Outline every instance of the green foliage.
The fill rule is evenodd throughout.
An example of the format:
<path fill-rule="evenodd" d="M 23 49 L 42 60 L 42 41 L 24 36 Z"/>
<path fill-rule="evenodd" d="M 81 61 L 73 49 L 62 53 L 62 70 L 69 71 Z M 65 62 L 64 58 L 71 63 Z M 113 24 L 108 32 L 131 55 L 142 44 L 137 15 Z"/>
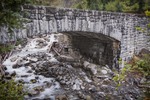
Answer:
<path fill-rule="evenodd" d="M 73 4 L 73 8 L 84 9 L 89 9 L 88 2 L 87 0 L 83 0 L 78 3 L 74 5 Z"/>
<path fill-rule="evenodd" d="M 144 55 L 141 59 L 136 60 L 135 61 L 133 57 L 133 61 L 129 64 L 125 64 L 125 67 L 121 69 L 120 73 L 118 75 L 116 72 L 116 76 L 112 79 L 117 83 L 116 86 L 116 90 L 118 90 L 118 89 L 124 81 L 125 81 L 126 77 L 130 77 L 127 75 L 132 75 L 132 77 L 143 77 L 148 78 L 150 75 L 150 54 L 146 54 L 148 55 Z M 149 85 L 150 85 L 149 81 L 145 81 L 144 84 L 142 84 L 144 91 L 144 95 L 143 100 L 149 100 L 150 96 L 150 90 Z"/>
<path fill-rule="evenodd" d="M 136 3 L 133 5 L 129 5 L 125 3 L 121 3 L 123 4 L 123 12 L 137 12 L 139 7 L 138 3 Z"/>
<path fill-rule="evenodd" d="M 76 6 L 74 6 L 75 8 L 84 9 L 100 10 L 112 11 L 119 12 L 130 12 L 135 13 L 139 12 L 137 13 L 142 13 L 146 10 L 150 9 L 150 1 L 148 0 L 83 0 L 81 1 L 74 5 Z"/>
<path fill-rule="evenodd" d="M 145 12 L 146 16 L 150 17 L 150 11 L 146 10 Z"/>
<path fill-rule="evenodd" d="M 146 30 L 146 28 L 142 28 L 138 26 L 134 28 L 136 29 L 136 30 L 141 32 L 145 32 Z"/>
<path fill-rule="evenodd" d="M 121 69 L 119 74 L 117 74 L 117 72 L 115 77 L 113 77 L 113 79 L 117 84 L 116 88 L 117 90 L 119 86 L 120 87 L 122 82 L 123 82 L 127 75 L 127 71 L 128 73 L 131 69 L 131 65 L 130 64 L 126 64 L 126 66 L 125 67 Z"/>
<path fill-rule="evenodd" d="M 7 53 L 5 52 L 10 52 L 14 47 L 14 46 L 10 44 L 4 45 L 5 44 L 0 44 L 0 54 Z"/>
<path fill-rule="evenodd" d="M 121 3 L 117 0 L 116 1 L 112 1 L 108 2 L 106 6 L 105 6 L 107 11 L 114 11 L 121 12 L 122 11 L 122 7 L 123 7 Z"/>
<path fill-rule="evenodd" d="M 136 64 L 134 65 L 132 69 L 134 70 L 138 70 L 139 71 L 146 77 L 146 76 L 150 76 L 150 55 L 146 55 L 143 57 L 144 58 L 136 62 Z"/>
<path fill-rule="evenodd" d="M 0 5 L 0 20 L 1 18 L 0 22 L 0 26 L 4 26 L 8 27 L 9 31 L 12 31 L 13 28 L 20 28 L 22 24 L 21 25 L 22 20 L 20 12 L 21 12 L 21 7 L 25 4 L 29 3 L 31 1 L 29 0 L 1 0 Z"/>
<path fill-rule="evenodd" d="M 135 62 L 134 64 L 134 62 L 131 64 L 125 64 L 125 67 L 121 69 L 120 73 L 119 74 L 115 74 L 117 75 L 112 79 L 117 82 L 123 81 L 127 73 L 125 72 L 133 72 L 139 70 L 137 71 L 141 73 L 145 76 L 149 76 L 150 74 L 150 55 L 146 54 L 148 55 L 146 55 L 141 59 L 140 60 Z"/>
<path fill-rule="evenodd" d="M 32 0 L 32 4 L 36 5 L 40 5 L 53 6 L 60 6 L 58 7 L 63 6 L 64 2 L 64 0 Z"/>
<path fill-rule="evenodd" d="M 22 84 L 18 84 L 12 80 L 5 82 L 0 81 L 0 99 L 3 100 L 23 100 L 24 98 L 25 93 L 23 93 L 23 85 Z"/>

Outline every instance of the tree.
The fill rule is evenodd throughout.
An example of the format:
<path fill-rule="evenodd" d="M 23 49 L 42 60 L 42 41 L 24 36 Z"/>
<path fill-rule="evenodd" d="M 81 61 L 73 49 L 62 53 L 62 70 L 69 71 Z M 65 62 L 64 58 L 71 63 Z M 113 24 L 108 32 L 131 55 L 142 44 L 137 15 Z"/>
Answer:
<path fill-rule="evenodd" d="M 0 20 L 1 18 L 0 23 L 0 27 L 4 27 L 4 26 L 8 27 L 9 31 L 10 31 L 14 28 L 19 28 L 21 25 L 21 20 L 22 22 L 21 15 L 21 9 L 23 5 L 28 3 L 31 1 L 29 0 L 1 0 L 0 5 Z"/>
<path fill-rule="evenodd" d="M 76 3 L 77 6 L 75 6 L 76 8 L 83 9 L 99 10 L 109 11 L 124 12 L 140 13 L 144 13 L 145 10 L 150 10 L 150 0 L 81 0 L 81 3 L 80 1 L 77 5 Z"/>

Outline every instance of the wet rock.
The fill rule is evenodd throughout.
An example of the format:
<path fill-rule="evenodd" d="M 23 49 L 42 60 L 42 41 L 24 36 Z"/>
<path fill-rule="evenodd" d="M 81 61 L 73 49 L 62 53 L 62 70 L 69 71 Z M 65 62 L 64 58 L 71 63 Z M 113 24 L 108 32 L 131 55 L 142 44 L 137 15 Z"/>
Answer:
<path fill-rule="evenodd" d="M 150 51 L 144 48 L 139 52 L 139 56 L 142 57 L 146 54 L 150 54 Z"/>
<path fill-rule="evenodd" d="M 140 84 L 144 84 L 146 82 L 146 78 L 143 78 L 140 80 Z M 138 81 L 137 83 L 139 83 Z"/>
<path fill-rule="evenodd" d="M 36 75 L 35 79 L 39 79 L 38 75 L 37 77 Z"/>
<path fill-rule="evenodd" d="M 76 68 L 81 68 L 83 65 L 80 63 L 71 63 L 72 66 Z"/>
<path fill-rule="evenodd" d="M 9 72 L 5 72 L 5 75 L 9 75 Z"/>
<path fill-rule="evenodd" d="M 29 66 L 30 65 L 30 61 L 26 62 L 22 65 L 26 66 Z"/>
<path fill-rule="evenodd" d="M 4 65 L 2 65 L 3 69 L 6 70 L 7 70 L 7 67 Z"/>
<path fill-rule="evenodd" d="M 31 69 L 33 66 L 34 68 L 39 64 L 35 63 L 31 63 L 30 65 Z"/>
<path fill-rule="evenodd" d="M 113 72 L 109 72 L 109 76 L 112 77 L 116 76 L 115 75 L 115 73 Z"/>
<path fill-rule="evenodd" d="M 34 63 L 38 61 L 38 59 L 36 58 L 28 58 L 28 60 Z"/>
<path fill-rule="evenodd" d="M 103 74 L 107 74 L 108 73 L 107 70 L 101 70 L 102 75 Z"/>
<path fill-rule="evenodd" d="M 49 98 L 45 98 L 42 100 L 54 100 L 50 98 Z"/>
<path fill-rule="evenodd" d="M 63 62 L 75 62 L 75 59 L 70 56 L 60 55 L 62 56 L 58 56 L 57 59 L 58 61 Z"/>
<path fill-rule="evenodd" d="M 22 65 L 26 63 L 26 60 L 22 60 L 24 59 L 20 57 L 17 59 L 17 63 L 15 64 Z"/>
<path fill-rule="evenodd" d="M 97 91 L 96 87 L 93 87 L 88 90 L 93 93 L 96 92 L 97 92 Z"/>
<path fill-rule="evenodd" d="M 29 95 L 27 93 L 24 97 L 24 100 L 29 100 Z"/>
<path fill-rule="evenodd" d="M 68 100 L 67 96 L 65 95 L 57 95 L 55 98 L 55 100 Z"/>
<path fill-rule="evenodd" d="M 33 71 L 32 70 L 28 70 L 27 73 L 32 73 Z"/>
<path fill-rule="evenodd" d="M 12 74 L 11 72 L 11 76 L 15 76 L 16 74 L 15 70 Z"/>
<path fill-rule="evenodd" d="M 85 100 L 92 100 L 91 96 L 90 95 L 86 95 L 88 96 L 85 96 Z"/>
<path fill-rule="evenodd" d="M 31 99 L 34 100 L 44 100 L 39 98 L 33 98 L 35 99 Z"/>
<path fill-rule="evenodd" d="M 50 66 L 55 68 L 61 66 L 58 64 L 54 64 L 56 65 Z"/>
<path fill-rule="evenodd" d="M 36 91 L 42 91 L 40 92 L 44 91 L 44 87 L 42 86 L 39 86 L 32 88 Z"/>
<path fill-rule="evenodd" d="M 17 51 L 21 50 L 22 47 L 20 43 L 18 46 L 15 46 L 15 51 Z"/>
<path fill-rule="evenodd" d="M 80 99 L 84 99 L 85 97 L 86 96 L 82 93 L 80 92 L 77 94 Z"/>
<path fill-rule="evenodd" d="M 21 77 L 28 77 L 30 75 L 21 75 Z"/>
<path fill-rule="evenodd" d="M 86 61 L 85 60 L 83 64 L 85 69 L 90 71 L 93 75 L 97 73 L 97 65 L 90 63 Z"/>
<path fill-rule="evenodd" d="M 11 62 L 15 62 L 18 58 L 19 57 L 14 57 L 10 59 Z"/>
<path fill-rule="evenodd" d="M 38 81 L 35 79 L 31 79 L 30 82 L 35 83 Z"/>
<path fill-rule="evenodd" d="M 18 82 L 24 84 L 25 83 L 23 79 L 19 79 L 21 80 L 18 80 Z"/>
<path fill-rule="evenodd" d="M 9 75 L 8 75 L 4 77 L 6 78 L 5 79 L 9 80 L 13 78 Z"/>
<path fill-rule="evenodd" d="M 46 87 L 50 88 L 52 85 L 53 84 L 47 81 L 42 82 L 46 84 Z"/>
<path fill-rule="evenodd" d="M 36 96 L 40 94 L 40 91 L 30 90 L 29 92 L 28 90 L 28 95 L 31 97 Z"/>
<path fill-rule="evenodd" d="M 12 65 L 12 68 L 16 69 L 17 68 L 21 67 L 21 66 L 17 64 L 13 64 L 15 65 Z"/>
<path fill-rule="evenodd" d="M 99 97 L 103 97 L 102 98 L 106 96 L 107 95 L 103 92 L 98 92 L 97 95 L 98 93 Z"/>

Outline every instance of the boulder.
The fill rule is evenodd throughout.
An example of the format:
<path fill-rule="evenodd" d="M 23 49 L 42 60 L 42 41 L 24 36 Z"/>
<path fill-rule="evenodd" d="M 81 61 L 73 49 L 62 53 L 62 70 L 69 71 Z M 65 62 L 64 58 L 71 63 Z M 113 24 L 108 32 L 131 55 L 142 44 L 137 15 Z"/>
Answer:
<path fill-rule="evenodd" d="M 12 68 L 16 69 L 17 68 L 21 67 L 21 66 L 17 64 L 13 64 L 15 65 L 12 65 Z"/>
<path fill-rule="evenodd" d="M 24 84 L 25 83 L 23 79 L 19 79 L 21 80 L 18 80 L 18 82 Z"/>
<path fill-rule="evenodd" d="M 15 76 L 16 74 L 15 70 L 12 74 L 11 72 L 11 76 Z"/>
<path fill-rule="evenodd" d="M 95 64 L 90 63 L 86 61 L 85 60 L 83 64 L 85 69 L 90 71 L 93 75 L 96 74 L 97 74 L 97 65 Z"/>
<path fill-rule="evenodd" d="M 4 77 L 6 78 L 5 79 L 9 80 L 13 78 L 9 75 L 8 75 Z"/>
<path fill-rule="evenodd" d="M 101 70 L 102 75 L 103 74 L 107 74 L 108 73 L 107 70 L 103 70 L 105 69 Z"/>
<path fill-rule="evenodd" d="M 35 79 L 31 79 L 30 82 L 35 83 L 38 81 Z"/>
<path fill-rule="evenodd" d="M 32 70 L 28 70 L 27 73 L 32 73 L 33 71 Z"/>
<path fill-rule="evenodd" d="M 42 91 L 40 92 L 44 91 L 44 90 L 43 86 L 39 86 L 32 88 L 36 91 Z"/>
<path fill-rule="evenodd" d="M 35 90 L 30 90 L 29 92 L 28 90 L 28 95 L 31 97 L 36 96 L 40 94 L 40 92 Z"/>
<path fill-rule="evenodd" d="M 92 100 L 91 97 L 92 96 L 87 95 L 86 97 L 85 95 L 85 100 Z"/>
<path fill-rule="evenodd" d="M 19 57 L 14 57 L 10 59 L 11 62 L 15 62 L 18 58 Z"/>
<path fill-rule="evenodd" d="M 55 98 L 55 100 L 68 100 L 67 96 L 65 95 L 57 95 Z"/>
<path fill-rule="evenodd" d="M 150 54 L 150 51 L 144 48 L 139 52 L 139 56 L 141 57 L 145 55 L 146 54 Z"/>
<path fill-rule="evenodd" d="M 46 81 L 42 82 L 45 83 L 47 88 L 50 88 L 52 85 L 50 82 Z"/>

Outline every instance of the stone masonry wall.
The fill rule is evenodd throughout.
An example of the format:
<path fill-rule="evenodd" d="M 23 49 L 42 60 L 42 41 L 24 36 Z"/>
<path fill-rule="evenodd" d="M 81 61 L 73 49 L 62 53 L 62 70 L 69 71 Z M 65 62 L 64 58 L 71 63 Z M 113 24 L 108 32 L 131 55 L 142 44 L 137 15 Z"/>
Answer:
<path fill-rule="evenodd" d="M 6 34 L 7 32 L 7 28 L 1 28 L 0 37 L 0 42 L 4 42 L 12 40 L 16 40 L 18 38 L 25 38 L 30 36 L 43 34 L 47 34 L 55 32 L 59 32 L 63 33 L 68 32 L 92 32 L 94 36 L 96 33 L 99 38 L 102 34 L 106 36 L 111 39 L 118 40 L 116 41 L 121 41 L 121 55 L 120 55 L 124 60 L 128 60 L 132 57 L 134 53 L 138 53 L 142 48 L 146 48 L 149 47 L 147 43 L 147 38 L 145 34 L 147 33 L 147 30 L 143 31 L 143 32 L 135 30 L 137 26 L 142 27 L 146 27 L 148 20 L 146 17 L 134 14 L 128 14 L 113 12 L 108 12 L 89 10 L 70 9 L 64 8 L 56 8 L 40 6 L 24 6 L 24 12 L 26 12 L 26 14 L 24 14 L 24 18 L 28 19 L 28 21 L 25 25 L 26 29 L 24 29 L 14 30 L 14 34 L 11 38 L 7 38 L 10 37 L 10 34 Z"/>

